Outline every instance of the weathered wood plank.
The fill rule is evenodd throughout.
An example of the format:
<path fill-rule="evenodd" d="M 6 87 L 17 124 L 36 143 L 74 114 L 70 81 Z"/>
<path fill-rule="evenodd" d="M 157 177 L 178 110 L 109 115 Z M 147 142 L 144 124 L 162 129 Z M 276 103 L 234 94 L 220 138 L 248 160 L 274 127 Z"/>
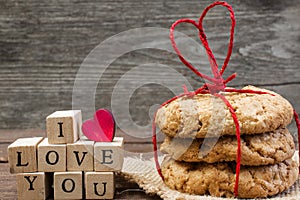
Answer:
<path fill-rule="evenodd" d="M 13 0 L 0 2 L 0 128 L 44 128 L 45 117 L 53 111 L 72 108 L 72 91 L 75 77 L 81 63 L 88 53 L 97 45 L 106 39 L 123 31 L 134 28 L 151 27 L 159 27 L 168 28 L 175 20 L 185 17 L 196 19 L 205 6 L 212 2 L 211 0 L 199 1 L 192 0 L 184 1 L 138 1 L 134 0 L 126 1 L 63 1 L 57 2 L 32 0 L 26 1 Z M 300 28 L 298 21 L 300 10 L 300 6 L 297 0 L 261 1 L 256 0 L 236 1 L 229 0 L 236 12 L 237 24 L 234 51 L 226 76 L 236 71 L 239 77 L 230 84 L 237 86 L 249 84 L 258 85 L 275 85 L 274 90 L 280 90 L 289 100 L 297 97 L 296 92 L 300 90 L 300 76 L 298 65 L 300 58 L 298 33 Z M 99 82 L 96 94 L 96 107 L 105 107 L 110 108 L 111 95 L 115 85 L 124 73 L 138 65 L 149 63 L 159 63 L 168 65 L 184 75 L 195 89 L 200 86 L 199 79 L 182 65 L 176 55 L 156 49 L 144 49 L 131 52 L 120 57 L 110 66 Z M 142 125 L 149 124 L 148 110 L 151 105 L 162 102 L 173 95 L 167 88 L 148 85 L 139 89 L 132 99 L 131 115 L 134 121 Z M 204 25 L 211 45 L 219 62 L 223 59 L 226 53 L 229 24 L 228 17 L 224 22 L 225 10 L 218 8 L 209 12 Z M 200 65 L 202 71 L 209 74 L 208 63 L 204 55 L 198 57 L 198 53 L 195 49 L 194 55 L 191 55 L 192 63 Z M 177 29 L 196 39 L 195 30 L 191 27 L 182 25 Z M 167 73 L 161 72 L 169 82 L 176 82 L 176 77 L 170 77 Z M 143 82 L 143 74 L 129 81 Z M 93 79 L 99 79 L 93 76 L 94 70 L 85 72 Z M 295 101 L 294 106 L 300 111 L 300 105 Z M 154 74 L 158 71 L 150 70 L 145 74 Z M 155 40 L 151 42 L 160 46 L 160 41 Z M 126 93 L 126 89 L 120 92 Z"/>

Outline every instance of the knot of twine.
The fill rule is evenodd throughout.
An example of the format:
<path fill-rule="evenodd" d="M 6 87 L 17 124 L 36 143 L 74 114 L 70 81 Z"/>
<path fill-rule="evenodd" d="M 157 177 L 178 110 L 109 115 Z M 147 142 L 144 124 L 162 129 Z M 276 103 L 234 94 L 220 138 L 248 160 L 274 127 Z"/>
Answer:
<path fill-rule="evenodd" d="M 266 94 L 274 96 L 274 95 L 266 92 L 244 89 L 226 88 L 226 84 L 236 78 L 236 72 L 225 79 L 224 80 L 222 76 L 229 62 L 232 52 L 233 46 L 235 23 L 236 25 L 234 12 L 231 5 L 226 2 L 216 1 L 204 9 L 197 23 L 196 21 L 189 19 L 179 19 L 171 26 L 170 31 L 170 39 L 173 47 L 178 56 L 182 63 L 186 65 L 191 71 L 201 78 L 209 82 L 206 83 L 201 87 L 194 91 L 189 92 L 185 84 L 183 87 L 184 93 L 183 93 L 172 98 L 163 103 L 160 107 L 162 107 L 179 98 L 185 96 L 191 98 L 198 94 L 210 94 L 221 99 L 225 104 L 228 108 L 230 112 L 235 125 L 236 136 L 237 140 L 237 147 L 236 170 L 236 176 L 234 188 L 234 193 L 235 197 L 238 197 L 238 187 L 240 171 L 241 161 L 241 150 L 240 127 L 238 119 L 234 110 L 232 106 L 228 100 L 220 93 L 223 92 L 252 93 L 257 94 Z M 218 5 L 226 7 L 230 14 L 231 23 L 230 36 L 228 47 L 227 55 L 224 61 L 223 65 L 220 70 L 217 63 L 212 51 L 209 45 L 206 35 L 203 28 L 203 20 L 206 15 L 208 11 Z M 186 23 L 194 25 L 198 30 L 198 35 L 202 44 L 206 51 L 209 61 L 213 77 L 208 76 L 204 74 L 199 71 L 190 63 L 184 58 L 182 54 L 178 48 L 174 38 L 174 31 L 176 26 L 181 23 Z M 158 159 L 157 147 L 156 130 L 155 118 L 157 117 L 155 112 L 154 117 L 152 124 L 152 137 L 154 156 L 157 171 L 163 180 L 165 178 L 163 177 Z M 294 116 L 298 130 L 298 143 L 300 140 L 300 123 L 298 115 L 294 109 Z M 300 151 L 299 153 L 299 159 L 300 157 Z"/>

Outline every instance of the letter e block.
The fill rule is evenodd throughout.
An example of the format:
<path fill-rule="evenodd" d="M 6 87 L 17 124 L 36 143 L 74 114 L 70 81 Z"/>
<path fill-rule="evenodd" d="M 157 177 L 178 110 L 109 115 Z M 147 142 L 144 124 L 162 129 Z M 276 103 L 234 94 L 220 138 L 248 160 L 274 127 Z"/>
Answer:
<path fill-rule="evenodd" d="M 82 172 L 55 172 L 54 175 L 54 199 L 82 199 L 83 197 L 83 185 L 82 176 L 83 178 Z"/>
<path fill-rule="evenodd" d="M 114 183 L 114 172 L 86 172 L 85 175 L 85 181 L 86 195 L 86 199 L 113 199 L 114 195 L 115 184 Z"/>
<path fill-rule="evenodd" d="M 124 157 L 124 151 L 123 146 L 124 144 L 123 137 L 115 137 L 113 141 L 111 142 L 96 142 L 94 145 L 94 171 L 119 171 L 122 169 Z"/>
<path fill-rule="evenodd" d="M 38 146 L 38 171 L 51 172 L 62 171 L 66 171 L 66 144 L 49 144 L 48 142 L 48 138 L 45 138 Z"/>
<path fill-rule="evenodd" d="M 41 137 L 33 137 L 31 138 L 20 138 L 18 139 L 13 143 L 8 146 L 8 155 L 10 170 L 11 173 L 33 172 L 35 172 L 38 170 L 37 163 L 37 157 L 36 159 L 37 153 L 37 145 L 41 142 L 43 138 Z"/>
<path fill-rule="evenodd" d="M 94 171 L 94 141 L 84 140 L 80 140 L 75 143 L 71 144 L 67 144 L 67 171 Z"/>
<path fill-rule="evenodd" d="M 61 144 L 72 143 L 78 140 L 81 131 L 82 119 L 82 115 L 80 110 L 70 110 L 66 111 L 57 111 L 50 115 L 46 118 L 46 130 L 48 139 L 50 144 Z"/>
<path fill-rule="evenodd" d="M 22 173 L 17 175 L 17 183 L 18 199 L 20 200 L 24 200 L 33 199 L 38 200 L 47 199 L 51 193 L 52 179 L 53 181 L 51 173 L 37 172 L 35 173 Z"/>

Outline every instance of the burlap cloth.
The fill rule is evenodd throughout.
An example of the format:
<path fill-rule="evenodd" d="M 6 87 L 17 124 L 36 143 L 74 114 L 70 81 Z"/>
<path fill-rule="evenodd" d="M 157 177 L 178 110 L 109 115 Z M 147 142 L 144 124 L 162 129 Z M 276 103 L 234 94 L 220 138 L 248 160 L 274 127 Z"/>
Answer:
<path fill-rule="evenodd" d="M 183 193 L 170 189 L 165 185 L 155 169 L 155 165 L 153 159 L 146 160 L 141 157 L 127 156 L 124 159 L 124 164 L 122 169 L 121 174 L 122 175 L 129 180 L 136 182 L 140 187 L 144 189 L 146 193 L 159 195 L 162 199 L 171 200 L 181 200 L 185 199 L 190 200 L 223 200 L 227 198 L 220 198 L 208 196 L 200 196 Z M 299 183 L 299 179 L 290 189 L 276 196 L 268 198 L 274 200 L 300 200 Z M 298 160 L 298 157 L 295 152 L 294 160 Z M 160 156 L 159 159 L 161 162 L 164 156 Z"/>

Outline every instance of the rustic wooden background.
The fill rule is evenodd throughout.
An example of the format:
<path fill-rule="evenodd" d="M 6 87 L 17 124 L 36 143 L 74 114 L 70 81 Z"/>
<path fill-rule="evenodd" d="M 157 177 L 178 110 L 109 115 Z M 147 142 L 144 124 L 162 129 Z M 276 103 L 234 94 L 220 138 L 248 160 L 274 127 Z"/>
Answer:
<path fill-rule="evenodd" d="M 191 18 L 196 20 L 204 8 L 213 1 L 207 0 L 196 1 L 168 0 L 163 1 L 155 0 L 151 1 L 127 0 L 96 1 L 64 0 L 57 1 L 35 0 L 0 0 L 0 166 L 0 199 L 16 199 L 16 184 L 14 176 L 9 174 L 6 149 L 9 144 L 17 138 L 44 135 L 45 117 L 54 111 L 72 108 L 72 92 L 76 75 L 81 64 L 90 51 L 103 41 L 121 32 L 135 28 L 153 27 L 168 28 L 176 20 L 180 18 Z M 300 113 L 299 93 L 300 87 L 300 71 L 299 67 L 300 59 L 300 0 L 229 0 L 235 10 L 237 22 L 233 55 L 225 76 L 237 71 L 238 76 L 229 86 L 240 87 L 250 84 L 275 90 L 287 98 Z M 113 62 L 105 72 L 98 84 L 95 96 L 96 108 L 104 107 L 109 109 L 111 105 L 111 95 L 117 82 L 121 76 L 138 65 L 150 63 L 164 64 L 173 68 L 186 77 L 194 88 L 201 86 L 201 80 L 189 71 L 179 60 L 177 56 L 171 53 L 155 49 L 141 49 L 123 55 Z M 148 115 L 149 109 L 154 104 L 159 104 L 173 96 L 172 92 L 163 86 L 148 84 L 136 90 L 130 100 L 130 111 L 132 119 L 139 125 L 147 125 L 150 121 Z M 216 8 L 210 12 L 205 20 L 204 26 L 213 50 L 220 64 L 226 53 L 230 22 L 224 8 Z M 139 190 L 136 184 L 129 183 L 118 176 L 116 198 L 153 199 Z M 150 152 L 152 147 L 150 138 L 140 140 L 118 132 L 125 137 L 125 149 L 130 152 Z M 194 63 L 201 66 L 201 71 L 208 73 L 207 61 L 204 55 L 199 55 L 199 59 L 195 58 Z M 196 33 L 192 27 L 183 25 L 177 29 L 196 39 Z M 168 81 L 176 83 L 175 77 L 170 76 L 162 70 L 159 74 Z M 143 74 L 128 81 L 137 82 L 143 82 Z M 151 68 L 144 72 L 149 75 L 159 72 Z M 160 41 L 152 40 L 150 44 L 159 45 Z M 296 130 L 294 124 L 289 129 L 295 134 Z M 94 71 L 87 71 L 86 74 L 93 76 Z M 84 113 L 85 118 L 93 113 Z M 108 51 L 112 51 L 114 47 L 108 47 Z M 126 89 L 119 92 L 125 95 Z"/>
<path fill-rule="evenodd" d="M 197 19 L 204 7 L 213 1 L 201 1 L 120 1 L 116 0 L 110 1 L 43 1 L 29 0 L 25 1 L 13 0 L 8 1 L 0 0 L 0 107 L 0 128 L 5 129 L 44 128 L 46 116 L 56 110 L 72 109 L 72 91 L 76 74 L 82 61 L 92 49 L 106 39 L 119 33 L 133 28 L 152 27 L 168 28 L 177 19 L 186 17 Z M 299 63 L 300 59 L 299 36 L 300 24 L 299 26 L 300 12 L 299 0 L 279 0 L 275 1 L 263 0 L 237 0 L 239 1 L 227 1 L 232 4 L 236 13 L 237 22 L 234 52 L 226 76 L 235 71 L 239 76 L 230 85 L 238 87 L 249 84 L 255 85 L 272 89 L 284 95 L 299 110 L 298 92 L 300 88 L 300 78 Z M 124 73 L 137 65 L 151 63 L 161 63 L 172 67 L 187 77 L 194 88 L 201 86 L 199 78 L 190 73 L 174 54 L 153 49 L 145 49 L 131 52 L 122 56 L 112 63 L 99 82 L 96 95 L 96 108 L 105 107 L 110 109 L 110 97 L 116 83 Z M 130 110 L 133 120 L 139 124 L 144 125 L 149 123 L 150 119 L 146 114 L 153 104 L 162 102 L 174 95 L 166 88 L 153 85 L 145 85 L 137 90 L 131 99 Z M 225 13 L 225 9 L 214 9 L 209 13 L 204 25 L 212 47 L 220 63 L 224 57 L 228 40 L 229 20 Z M 196 38 L 195 30 L 189 26 L 180 26 L 178 30 Z M 202 66 L 202 71 L 206 71 L 207 66 Z M 173 79 L 167 75 L 165 79 Z M 157 73 L 155 70 L 147 73 Z"/>

